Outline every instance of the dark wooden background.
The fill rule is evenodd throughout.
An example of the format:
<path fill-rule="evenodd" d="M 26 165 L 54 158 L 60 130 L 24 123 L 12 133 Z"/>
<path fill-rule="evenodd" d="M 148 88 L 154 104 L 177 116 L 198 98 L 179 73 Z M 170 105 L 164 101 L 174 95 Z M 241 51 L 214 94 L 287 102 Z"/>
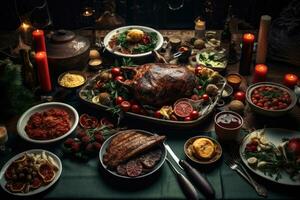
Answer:
<path fill-rule="evenodd" d="M 192 29 L 194 25 L 193 21 L 197 16 L 201 16 L 207 20 L 207 28 L 212 29 L 222 29 L 227 13 L 228 4 L 232 4 L 233 8 L 233 14 L 239 19 L 248 23 L 256 29 L 259 24 L 259 19 L 261 15 L 266 14 L 270 15 L 274 18 L 278 17 L 281 10 L 289 4 L 293 0 L 184 0 L 184 7 L 176 11 L 169 10 L 167 2 L 179 1 L 177 0 L 116 0 L 116 7 L 117 13 L 125 19 L 127 24 L 138 24 L 151 26 L 160 29 Z M 69 29 L 77 29 L 90 25 L 92 23 L 82 19 L 81 13 L 83 8 L 87 6 L 91 6 L 96 10 L 95 17 L 100 16 L 104 11 L 103 0 L 47 0 L 54 29 L 62 28 Z M 0 0 L 0 30 L 15 30 L 19 25 L 20 21 L 15 8 L 16 1 L 19 12 L 23 13 L 40 4 L 45 0 Z M 205 8 L 210 8 L 213 13 L 207 13 Z"/>

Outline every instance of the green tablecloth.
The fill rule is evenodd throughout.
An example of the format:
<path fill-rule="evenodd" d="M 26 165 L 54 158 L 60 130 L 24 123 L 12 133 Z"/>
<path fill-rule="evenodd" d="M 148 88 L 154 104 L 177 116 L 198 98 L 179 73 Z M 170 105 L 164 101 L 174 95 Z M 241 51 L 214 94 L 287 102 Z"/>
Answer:
<path fill-rule="evenodd" d="M 51 151 L 56 154 L 61 158 L 63 167 L 62 173 L 60 179 L 55 185 L 45 192 L 37 196 L 39 199 L 43 197 L 49 199 L 184 199 L 184 196 L 179 186 L 173 173 L 167 164 L 165 163 L 159 173 L 155 175 L 152 179 L 144 182 L 134 183 L 121 183 L 116 181 L 110 177 L 105 175 L 101 169 L 98 158 L 95 158 L 85 163 L 75 161 L 67 157 L 65 157 L 61 149 L 61 143 L 49 145 L 37 145 L 25 142 L 15 134 L 10 133 L 9 145 L 12 151 L 0 156 L 0 168 L 4 165 L 9 158 L 18 153 L 28 149 L 37 148 L 43 148 Z M 216 165 L 203 168 L 198 167 L 200 171 L 204 172 L 214 188 L 218 199 L 224 198 L 229 199 L 247 199 L 260 198 L 249 184 L 241 177 L 224 164 L 221 159 Z M 167 135 L 167 142 L 180 158 L 185 158 L 183 150 L 183 144 L 189 137 L 197 135 L 210 135 L 215 136 L 214 132 L 202 132 L 195 129 L 191 130 L 172 131 L 165 129 L 156 130 L 152 129 L 150 124 L 150 128 L 158 133 Z M 269 192 L 268 198 L 273 199 L 283 199 L 296 197 L 297 188 L 293 187 L 289 187 L 273 184 L 265 180 L 258 179 L 259 182 L 266 186 Z M 12 198 L 1 189 L 0 193 L 1 197 Z M 149 126 L 138 123 L 139 125 L 133 126 L 138 128 L 140 126 L 149 128 Z"/>

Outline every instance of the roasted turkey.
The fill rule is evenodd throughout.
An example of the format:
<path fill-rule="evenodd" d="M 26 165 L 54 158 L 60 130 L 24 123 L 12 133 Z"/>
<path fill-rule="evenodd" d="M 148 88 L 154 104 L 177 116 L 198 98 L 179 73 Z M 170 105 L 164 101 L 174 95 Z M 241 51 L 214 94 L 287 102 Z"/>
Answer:
<path fill-rule="evenodd" d="M 136 100 L 138 100 L 141 104 L 155 106 L 161 106 L 166 105 L 175 101 L 180 98 L 191 96 L 196 85 L 196 76 L 189 69 L 184 66 L 176 65 L 172 64 L 158 63 L 150 63 L 135 67 L 127 67 L 121 68 L 125 71 L 133 71 L 133 76 L 120 84 L 128 86 L 132 91 Z"/>

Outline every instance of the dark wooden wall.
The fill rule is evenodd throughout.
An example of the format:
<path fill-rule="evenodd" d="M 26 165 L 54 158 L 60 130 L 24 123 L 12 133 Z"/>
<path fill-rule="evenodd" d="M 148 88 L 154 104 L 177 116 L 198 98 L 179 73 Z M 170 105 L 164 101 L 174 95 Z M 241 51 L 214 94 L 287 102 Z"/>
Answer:
<path fill-rule="evenodd" d="M 233 14 L 242 20 L 244 20 L 255 27 L 258 26 L 260 16 L 264 14 L 269 14 L 274 18 L 278 17 L 280 11 L 292 0 L 210 0 L 213 12 L 209 16 L 205 11 L 206 6 L 208 0 L 184 0 L 185 4 L 183 8 L 177 11 L 173 11 L 168 8 L 167 1 L 175 1 L 173 0 L 116 0 L 117 4 L 117 13 L 121 15 L 126 21 L 127 24 L 138 24 L 151 26 L 156 28 L 167 29 L 177 28 L 190 29 L 194 26 L 193 20 L 198 16 L 206 18 L 208 28 L 217 29 L 222 28 L 226 16 L 229 3 L 233 5 Z M 53 28 L 62 28 L 75 29 L 90 25 L 90 22 L 83 20 L 80 14 L 83 7 L 87 5 L 92 5 L 96 11 L 96 15 L 100 15 L 103 11 L 102 0 L 48 0 L 49 8 L 53 24 Z M 20 5 L 22 10 L 30 9 L 34 5 L 38 5 L 42 0 L 0 0 L 0 29 L 4 30 L 9 29 L 16 29 L 19 25 L 19 21 L 15 9 L 15 1 Z"/>

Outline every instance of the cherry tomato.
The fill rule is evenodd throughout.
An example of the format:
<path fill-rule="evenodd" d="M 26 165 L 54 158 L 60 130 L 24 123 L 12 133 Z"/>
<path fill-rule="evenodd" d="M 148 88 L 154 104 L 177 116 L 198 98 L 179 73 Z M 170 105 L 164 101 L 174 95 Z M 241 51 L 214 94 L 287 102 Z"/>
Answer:
<path fill-rule="evenodd" d="M 112 75 L 115 77 L 122 75 L 121 74 L 121 69 L 118 67 L 113 67 L 111 70 Z"/>
<path fill-rule="evenodd" d="M 159 118 L 163 118 L 163 116 L 160 112 L 159 110 L 154 113 L 154 117 Z"/>
<path fill-rule="evenodd" d="M 208 101 L 209 100 L 209 96 L 207 94 L 203 94 L 201 98 L 205 101 Z"/>
<path fill-rule="evenodd" d="M 128 112 L 130 110 L 131 106 L 130 102 L 126 101 L 123 101 L 120 105 L 121 109 L 125 112 Z"/>
<path fill-rule="evenodd" d="M 119 76 L 115 77 L 116 82 L 117 81 L 121 81 L 121 82 L 125 81 L 125 78 L 122 76 Z"/>
<path fill-rule="evenodd" d="M 119 105 L 124 101 L 124 98 L 120 96 L 118 96 L 115 101 L 116 101 L 116 104 Z"/>
<path fill-rule="evenodd" d="M 245 92 L 241 91 L 239 91 L 234 94 L 234 99 L 237 100 L 244 102 L 245 100 L 245 96 L 246 98 Z"/>
<path fill-rule="evenodd" d="M 191 121 L 193 119 L 189 116 L 188 116 L 184 118 L 184 121 Z"/>
<path fill-rule="evenodd" d="M 141 107 L 137 104 L 133 104 L 131 107 L 131 111 L 134 113 L 141 113 Z"/>
<path fill-rule="evenodd" d="M 195 69 L 195 73 L 196 75 L 200 75 L 203 68 L 202 66 L 197 66 Z"/>
<path fill-rule="evenodd" d="M 195 101 L 199 100 L 199 96 L 195 94 L 191 96 L 191 99 Z"/>
<path fill-rule="evenodd" d="M 200 114 L 199 113 L 198 111 L 194 110 L 190 113 L 189 117 L 192 117 L 190 118 L 194 120 L 198 118 Z"/>

